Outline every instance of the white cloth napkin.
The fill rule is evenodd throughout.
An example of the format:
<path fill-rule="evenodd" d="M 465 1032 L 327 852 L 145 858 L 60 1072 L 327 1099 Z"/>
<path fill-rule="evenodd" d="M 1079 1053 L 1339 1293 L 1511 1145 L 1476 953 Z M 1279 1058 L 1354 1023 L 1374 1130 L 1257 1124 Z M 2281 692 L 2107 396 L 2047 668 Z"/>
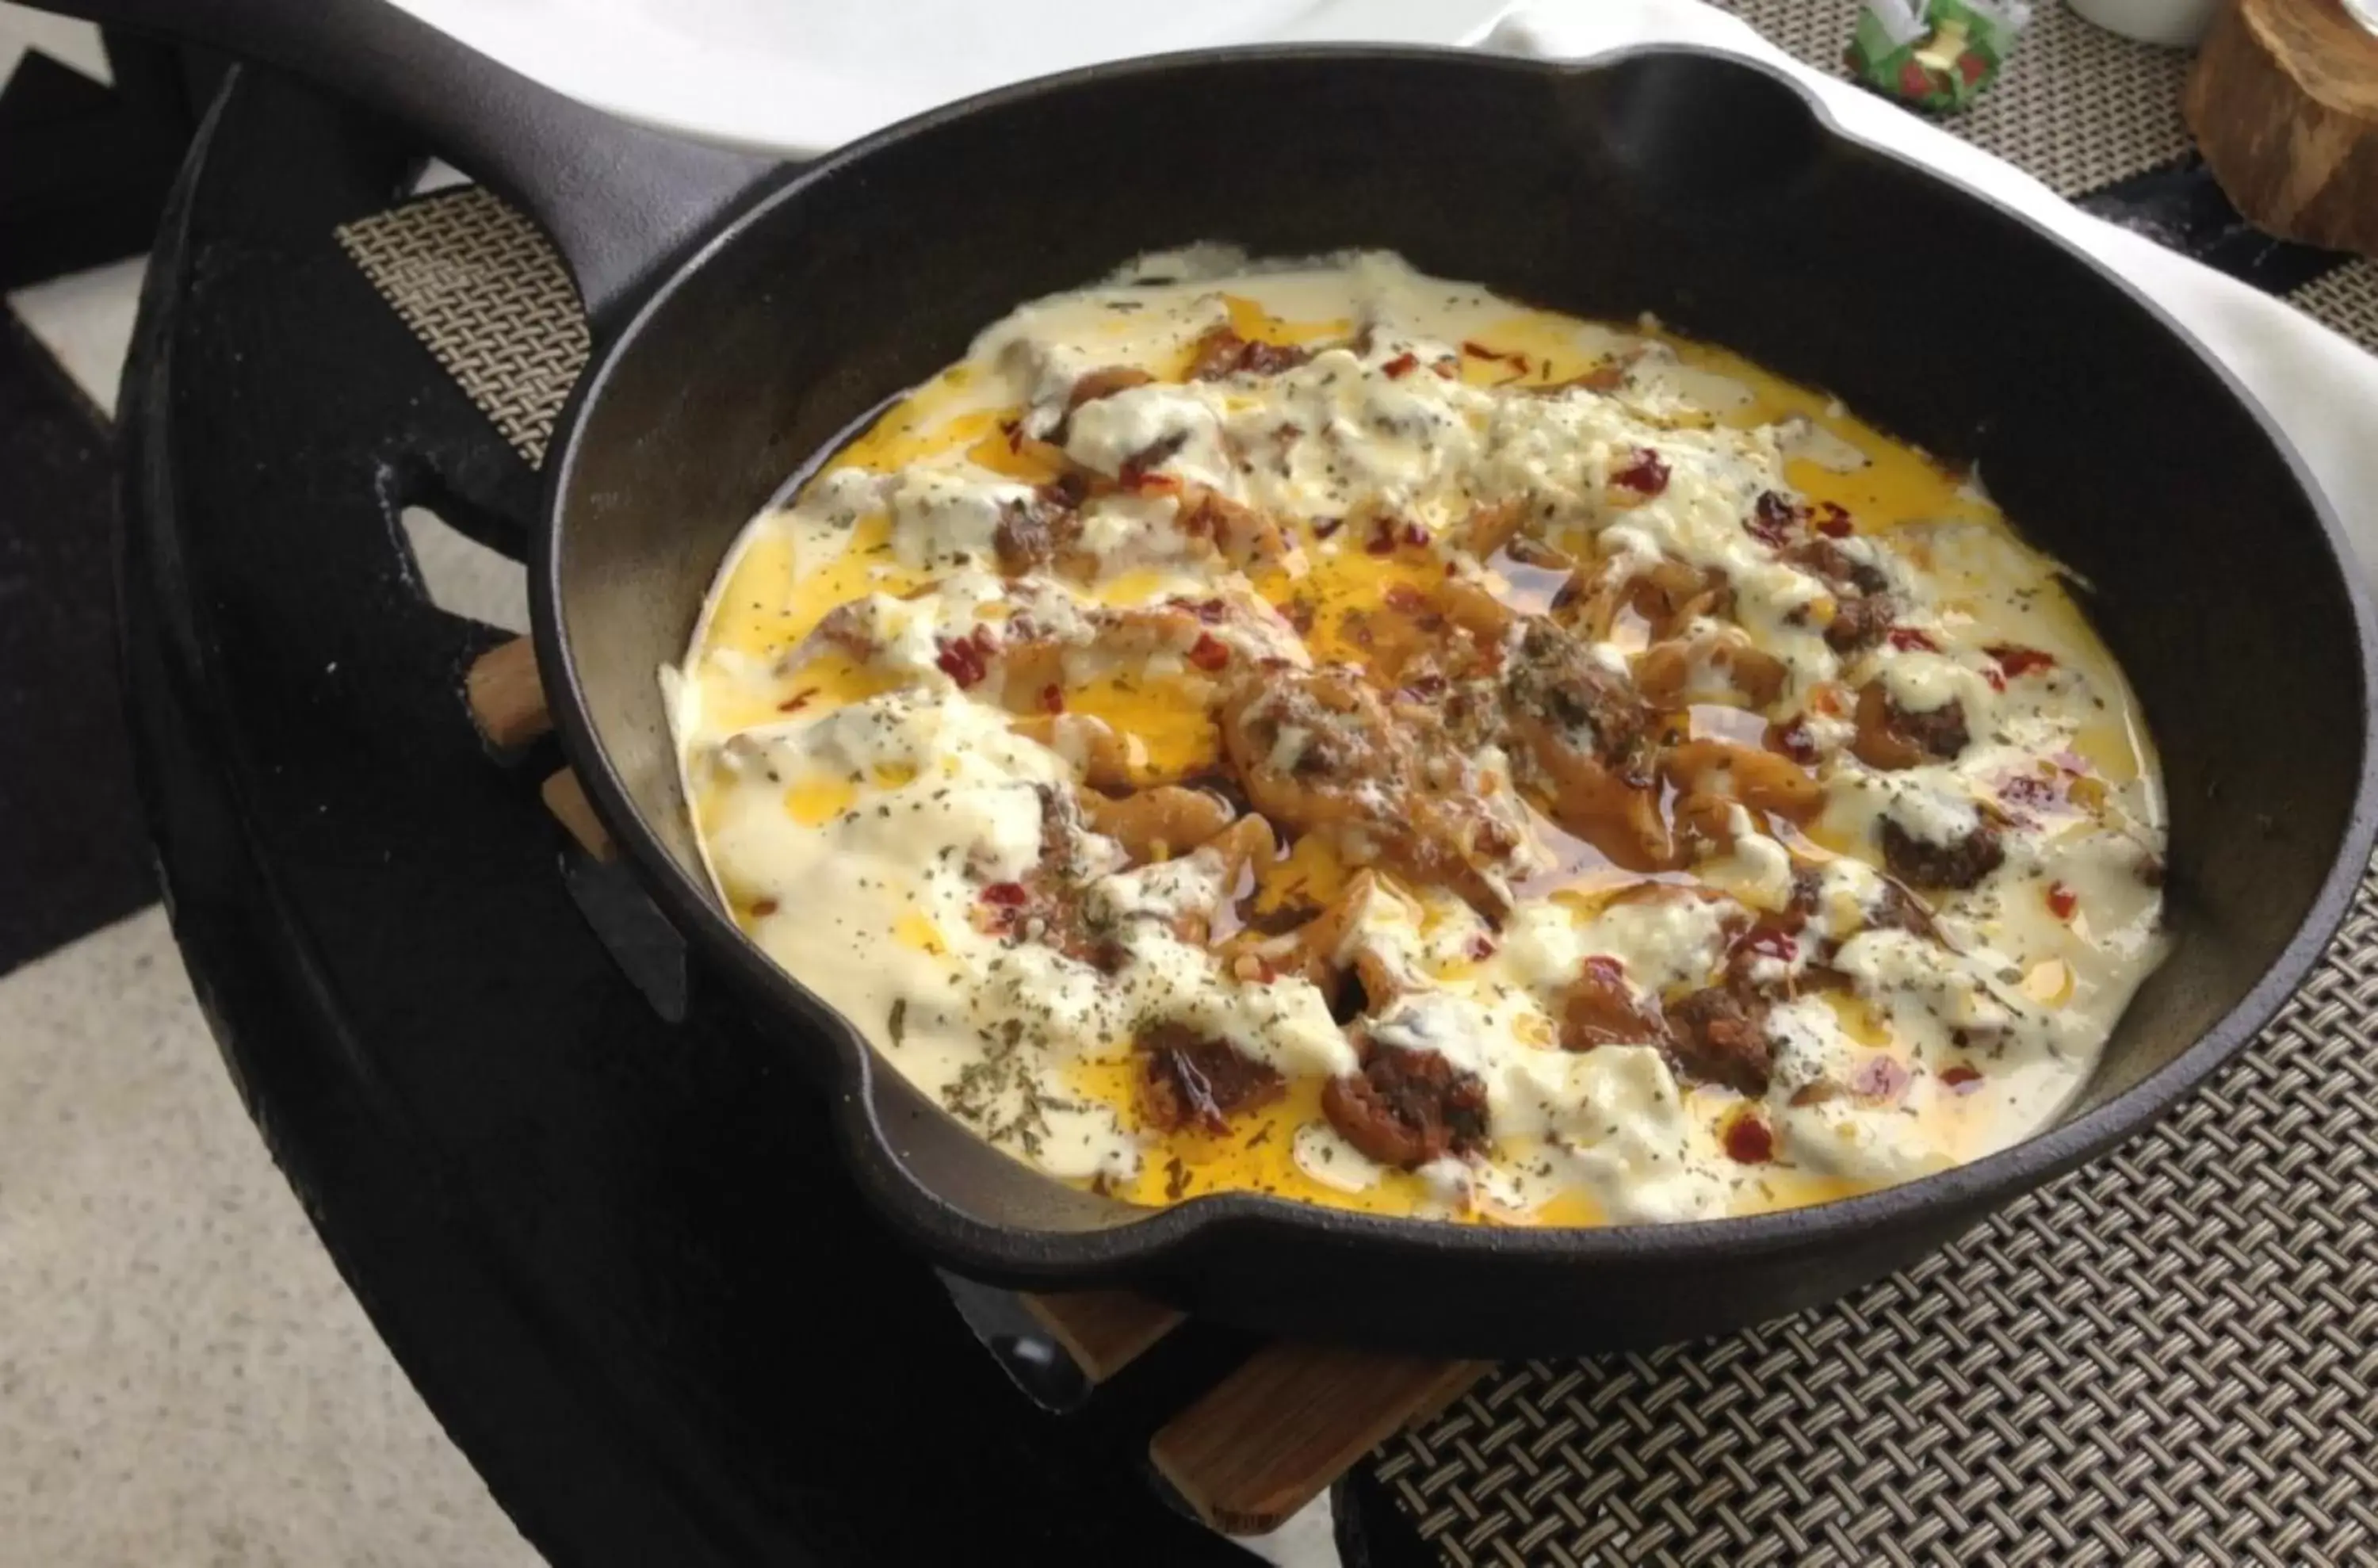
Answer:
<path fill-rule="evenodd" d="M 1844 133 L 1896 151 L 2025 214 L 2091 254 L 2172 314 L 2234 374 L 2280 424 L 2332 501 L 2368 575 L 2378 572 L 2378 358 L 2276 298 L 2075 208 L 2029 175 L 1906 110 L 1848 83 L 1816 72 L 1777 48 L 1743 21 L 1695 0 L 1540 0 L 1506 13 L 1475 44 L 1486 51 L 1546 58 L 1577 58 L 1647 42 L 1687 43 L 1736 53 L 1786 72 L 1808 85 Z M 1243 1543 L 1263 1559 L 1288 1568 L 1338 1568 L 1326 1496 L 1270 1536 Z"/>

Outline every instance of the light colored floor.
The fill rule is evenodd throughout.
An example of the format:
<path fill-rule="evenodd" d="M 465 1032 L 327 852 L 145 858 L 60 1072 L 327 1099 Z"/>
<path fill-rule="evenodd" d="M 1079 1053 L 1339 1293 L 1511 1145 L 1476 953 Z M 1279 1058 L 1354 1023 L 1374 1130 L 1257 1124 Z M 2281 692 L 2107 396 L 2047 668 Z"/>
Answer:
<path fill-rule="evenodd" d="M 73 1568 L 528 1568 L 538 1562 L 405 1381 L 336 1272 L 240 1105 L 192 995 L 161 911 L 151 909 L 0 979 L 0 1563 Z"/>

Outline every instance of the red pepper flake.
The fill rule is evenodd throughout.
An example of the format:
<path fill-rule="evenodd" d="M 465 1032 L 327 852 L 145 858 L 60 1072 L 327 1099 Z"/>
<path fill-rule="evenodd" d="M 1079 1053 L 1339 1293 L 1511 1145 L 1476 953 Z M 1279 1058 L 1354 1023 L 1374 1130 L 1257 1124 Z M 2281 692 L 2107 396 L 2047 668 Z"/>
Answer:
<path fill-rule="evenodd" d="M 1342 527 L 1345 520 L 1342 516 L 1316 518 L 1312 525 L 1314 536 L 1316 540 L 1327 540 Z"/>
<path fill-rule="evenodd" d="M 1918 628 L 1896 626 L 1891 629 L 1887 634 L 1890 645 L 1900 651 L 1917 651 L 1939 652 L 1939 645 L 1928 633 Z"/>
<path fill-rule="evenodd" d="M 2070 922 L 2077 910 L 2078 895 L 2074 890 L 2060 881 L 2051 883 L 2046 891 L 2046 901 L 2051 913 L 2060 921 Z"/>
<path fill-rule="evenodd" d="M 1496 945 L 1491 937 L 1483 933 L 1472 935 L 1467 945 L 1466 951 L 1471 959 L 1482 962 L 1492 957 L 1496 950 Z"/>
<path fill-rule="evenodd" d="M 2058 663 L 2054 656 L 2043 650 L 2011 645 L 1997 645 L 1985 649 L 2006 678 L 2015 679 L 2036 671 L 2053 668 Z"/>
<path fill-rule="evenodd" d="M 1772 958 L 1788 964 L 1798 956 L 1798 945 L 1795 935 L 1776 927 L 1760 925 L 1754 926 L 1736 942 L 1735 949 L 1737 953 L 1746 953 Z"/>
<path fill-rule="evenodd" d="M 1061 687 L 1054 682 L 1045 685 L 1040 694 L 1040 705 L 1044 711 L 1052 714 L 1063 713 L 1065 709 L 1064 696 Z"/>
<path fill-rule="evenodd" d="M 1894 1057 L 1885 1055 L 1877 1055 L 1865 1061 L 1853 1076 L 1851 1087 L 1856 1093 L 1867 1099 L 1887 1102 L 1898 1101 L 1907 1088 L 1911 1076 L 1908 1068 Z"/>
<path fill-rule="evenodd" d="M 1365 544 L 1365 552 L 1375 556 L 1385 556 L 1393 553 L 1397 543 L 1395 528 L 1393 523 L 1383 523 Z"/>
<path fill-rule="evenodd" d="M 777 711 L 787 713 L 796 712 L 806 706 L 818 694 L 819 688 L 808 687 L 797 692 L 786 700 L 777 705 Z"/>
<path fill-rule="evenodd" d="M 1778 492 L 1763 489 L 1756 499 L 1751 518 L 1746 522 L 1745 527 L 1752 536 L 1771 548 L 1779 548 L 1787 543 L 1790 532 L 1800 514 L 1800 510 Z"/>
<path fill-rule="evenodd" d="M 987 673 L 992 644 L 989 629 L 979 627 L 965 636 L 942 642 L 936 660 L 937 666 L 963 689 L 978 684 Z"/>
<path fill-rule="evenodd" d="M 1997 668 L 1991 668 L 1981 671 L 1985 680 L 1994 692 L 2003 693 L 2006 689 L 2006 680 Z"/>
<path fill-rule="evenodd" d="M 1028 901 L 1028 890 L 1020 883 L 1012 881 L 991 884 L 984 887 L 980 895 L 982 901 L 1002 908 L 1018 908 Z"/>
<path fill-rule="evenodd" d="M 763 918 L 775 914 L 780 908 L 779 901 L 773 898 L 763 898 L 753 902 L 750 907 L 750 912 L 756 918 Z"/>
<path fill-rule="evenodd" d="M 1418 368 L 1419 362 L 1415 353 L 1405 351 L 1382 365 L 1382 372 L 1390 379 L 1400 379 Z"/>
<path fill-rule="evenodd" d="M 1189 650 L 1187 656 L 1190 662 L 1199 669 L 1210 672 L 1223 669 L 1230 662 L 1231 651 L 1227 645 L 1209 634 L 1202 633 Z"/>
<path fill-rule="evenodd" d="M 1647 497 L 1657 496 L 1667 488 L 1671 470 L 1659 453 L 1646 447 L 1638 450 L 1625 465 L 1611 476 L 1611 483 Z"/>
<path fill-rule="evenodd" d="M 1818 532 L 1829 537 L 1839 538 L 1847 537 L 1854 532 L 1854 522 L 1848 511 L 1836 502 L 1826 501 L 1819 503 L 1813 525 Z"/>
<path fill-rule="evenodd" d="M 1980 1086 L 1983 1075 L 1979 1069 L 1968 1064 L 1957 1064 L 1945 1068 L 1940 1075 L 1940 1081 L 1953 1092 L 1962 1095 L 1973 1092 Z"/>
<path fill-rule="evenodd" d="M 1000 428 L 1005 438 L 1010 453 L 1019 453 L 1023 434 L 1020 421 L 1014 419 L 1001 421 Z"/>
<path fill-rule="evenodd" d="M 1734 1116 L 1725 1125 L 1723 1140 L 1726 1153 L 1736 1162 L 1747 1164 L 1764 1164 L 1772 1160 L 1774 1150 L 1773 1133 L 1766 1121 L 1755 1114 L 1745 1113 Z"/>
<path fill-rule="evenodd" d="M 1402 526 L 1400 533 L 1400 543 L 1414 548 L 1425 548 L 1431 537 L 1423 526 L 1413 521 L 1407 521 Z"/>

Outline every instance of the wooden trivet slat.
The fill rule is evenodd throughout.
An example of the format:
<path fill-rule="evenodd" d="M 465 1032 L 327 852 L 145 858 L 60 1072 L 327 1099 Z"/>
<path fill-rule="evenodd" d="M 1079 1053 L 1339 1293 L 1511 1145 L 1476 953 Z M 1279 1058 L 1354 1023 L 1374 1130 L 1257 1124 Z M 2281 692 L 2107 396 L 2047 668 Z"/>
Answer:
<path fill-rule="evenodd" d="M 1435 1414 L 1484 1373 L 1488 1363 L 1427 1361 L 1282 1342 L 1256 1353 L 1159 1429 L 1150 1442 L 1150 1460 L 1181 1497 L 1215 1528 L 1237 1535 L 1267 1532 L 1324 1490 L 1357 1459 L 1396 1430 Z M 1088 1291 L 1024 1295 L 1025 1305 L 1095 1383 L 1111 1377 L 1180 1325 L 1182 1313 L 1126 1291 Z M 508 751 L 548 731 L 550 720 L 530 642 L 522 637 L 482 654 L 466 673 L 463 693 L 472 718 L 490 744 Z M 539 790 L 548 811 L 589 854 L 609 859 L 612 842 L 572 771 L 565 766 L 544 780 Z"/>
<path fill-rule="evenodd" d="M 1208 1526 L 1232 1535 L 1271 1531 L 1310 1502 L 1372 1448 L 1401 1429 L 1436 1415 L 1491 1369 L 1492 1363 L 1403 1357 L 1311 1345 L 1280 1343 L 1265 1347 L 1158 1431 L 1148 1452 L 1158 1470 Z"/>

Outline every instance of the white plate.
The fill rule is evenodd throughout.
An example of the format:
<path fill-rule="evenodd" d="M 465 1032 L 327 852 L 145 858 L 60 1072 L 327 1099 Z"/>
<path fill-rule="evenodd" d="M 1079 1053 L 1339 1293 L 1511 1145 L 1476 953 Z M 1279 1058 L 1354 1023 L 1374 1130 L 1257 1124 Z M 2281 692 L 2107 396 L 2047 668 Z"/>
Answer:
<path fill-rule="evenodd" d="M 1267 42 L 1355 41 L 1464 44 L 1488 29 L 1508 0 L 1196 0 L 1193 5 L 1136 0 L 395 0 L 422 19 L 545 85 L 625 118 L 702 139 L 797 155 L 823 151 L 935 105 L 997 86 L 1094 62 L 1198 47 Z"/>

